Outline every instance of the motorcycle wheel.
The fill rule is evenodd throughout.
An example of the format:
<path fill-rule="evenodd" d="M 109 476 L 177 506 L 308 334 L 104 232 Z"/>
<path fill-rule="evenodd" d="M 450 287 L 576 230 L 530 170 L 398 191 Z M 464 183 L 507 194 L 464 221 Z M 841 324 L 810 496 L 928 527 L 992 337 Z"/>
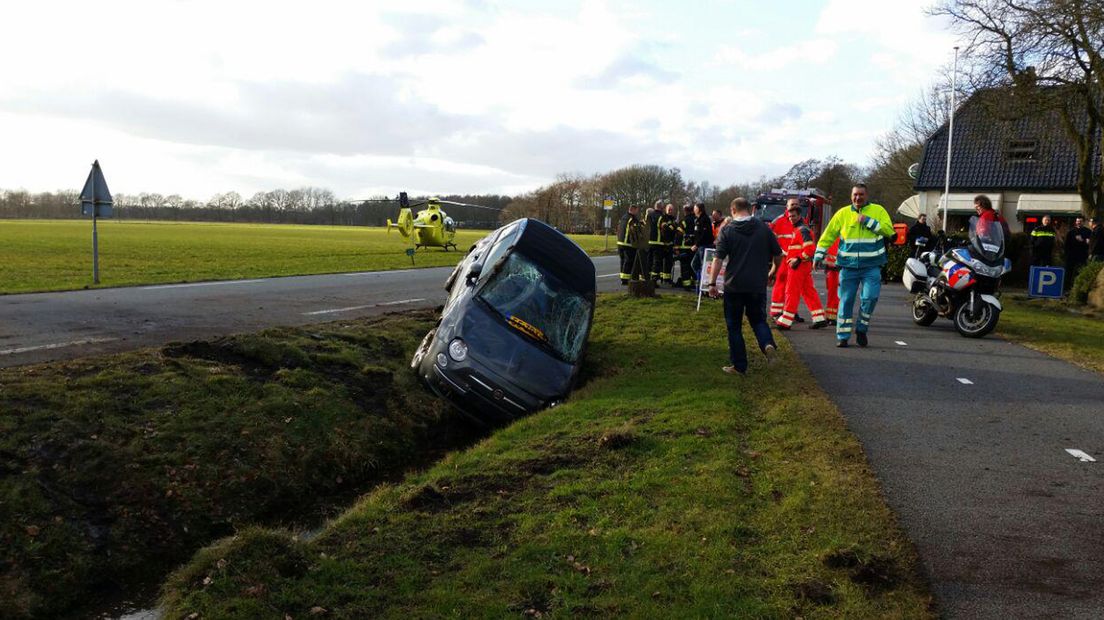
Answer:
<path fill-rule="evenodd" d="M 999 318 L 1000 311 L 995 307 L 987 303 L 979 301 L 979 306 L 976 316 L 971 316 L 969 309 L 969 303 L 963 303 L 955 312 L 953 321 L 956 329 L 962 336 L 970 338 L 979 338 L 984 336 L 994 329 Z"/>
<path fill-rule="evenodd" d="M 937 310 L 922 297 L 918 296 L 913 300 L 912 307 L 912 317 L 915 324 L 922 326 L 929 326 L 934 322 L 938 315 Z"/>

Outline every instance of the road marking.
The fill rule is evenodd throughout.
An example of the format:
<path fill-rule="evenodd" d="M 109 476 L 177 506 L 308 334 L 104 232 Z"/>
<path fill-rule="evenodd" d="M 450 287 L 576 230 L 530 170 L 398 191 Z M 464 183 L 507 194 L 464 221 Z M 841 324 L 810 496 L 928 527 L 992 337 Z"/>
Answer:
<path fill-rule="evenodd" d="M 611 273 L 613 274 L 609 274 L 599 275 L 595 277 L 597 278 L 604 278 L 615 277 L 619 275 L 619 273 Z"/>
<path fill-rule="evenodd" d="M 252 279 L 250 280 L 222 281 L 211 282 L 189 283 L 182 284 L 160 285 L 142 287 L 142 290 L 152 290 L 178 288 L 195 287 L 223 285 L 243 284 L 263 282 L 265 280 L 259 279 Z"/>
<path fill-rule="evenodd" d="M 960 378 L 962 377 L 958 378 L 957 377 L 957 381 L 965 385 L 972 385 L 973 383 L 972 381 L 966 378 Z"/>
<path fill-rule="evenodd" d="M 107 337 L 105 338 L 91 338 L 66 342 L 24 347 L 2 350 L 0 350 L 0 355 L 12 355 L 41 350 L 48 350 L 62 348 L 66 347 L 109 342 L 118 340 L 117 338 Z"/>
<path fill-rule="evenodd" d="M 897 345 L 903 346 L 907 346 L 907 343 L 903 341 L 895 341 Z"/>
<path fill-rule="evenodd" d="M 387 270 L 363 272 L 342 273 L 337 275 L 350 277 L 370 275 L 381 275 L 401 273 L 405 273 L 413 271 L 420 271 L 413 269 L 400 269 L 398 270 Z"/>
<path fill-rule="evenodd" d="M 1086 453 L 1080 450 L 1076 449 L 1066 449 L 1066 452 L 1078 459 L 1082 462 L 1095 462 L 1095 459 Z"/>
<path fill-rule="evenodd" d="M 423 298 L 411 299 L 356 306 L 308 312 L 302 314 L 308 316 L 346 312 L 376 307 L 399 305 L 425 301 L 424 297 Z"/>

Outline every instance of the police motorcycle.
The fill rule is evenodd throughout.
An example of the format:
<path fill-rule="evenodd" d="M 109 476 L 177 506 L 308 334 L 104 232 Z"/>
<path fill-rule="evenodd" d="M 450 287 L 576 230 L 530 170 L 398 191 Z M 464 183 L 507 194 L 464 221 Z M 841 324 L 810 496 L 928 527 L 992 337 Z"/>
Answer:
<path fill-rule="evenodd" d="M 1006 242 L 1002 225 L 994 221 L 980 222 L 978 216 L 970 219 L 968 243 L 962 247 L 923 253 L 920 258 L 908 258 L 902 280 L 906 289 L 914 295 L 911 303 L 913 320 L 919 326 L 929 326 L 940 316 L 953 320 L 957 331 L 964 337 L 980 338 L 995 329 L 1002 307 L 998 297 L 1001 276 L 1011 271 L 1011 261 L 1004 257 Z"/>

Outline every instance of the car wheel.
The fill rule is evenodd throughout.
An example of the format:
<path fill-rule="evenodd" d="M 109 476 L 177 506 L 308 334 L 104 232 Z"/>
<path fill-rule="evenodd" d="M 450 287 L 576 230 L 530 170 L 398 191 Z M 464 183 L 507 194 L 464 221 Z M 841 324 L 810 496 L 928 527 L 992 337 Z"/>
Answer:
<path fill-rule="evenodd" d="M 416 372 L 429 349 L 435 336 L 436 328 L 428 332 L 416 349 L 411 362 L 410 367 Z"/>

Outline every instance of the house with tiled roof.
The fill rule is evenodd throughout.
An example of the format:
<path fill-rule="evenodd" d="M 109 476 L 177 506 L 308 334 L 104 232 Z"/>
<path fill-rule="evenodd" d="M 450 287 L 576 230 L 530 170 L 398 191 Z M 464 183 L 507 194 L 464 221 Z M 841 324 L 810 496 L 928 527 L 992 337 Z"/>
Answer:
<path fill-rule="evenodd" d="M 959 230 L 973 213 L 973 198 L 986 193 L 1014 231 L 1029 229 L 1047 213 L 1058 219 L 1070 219 L 1082 213 L 1082 201 L 1077 189 L 1078 170 L 1077 147 L 1064 126 L 1059 112 L 1051 111 L 1016 115 L 995 113 L 992 99 L 976 95 L 963 103 L 955 115 L 947 206 L 949 230 Z M 931 222 L 942 215 L 942 198 L 945 186 L 948 128 L 945 123 L 925 144 L 915 185 L 916 195 L 905 201 L 897 212 L 911 218 L 925 212 Z M 1096 139 L 1095 170 L 1100 173 L 1100 140 Z"/>

